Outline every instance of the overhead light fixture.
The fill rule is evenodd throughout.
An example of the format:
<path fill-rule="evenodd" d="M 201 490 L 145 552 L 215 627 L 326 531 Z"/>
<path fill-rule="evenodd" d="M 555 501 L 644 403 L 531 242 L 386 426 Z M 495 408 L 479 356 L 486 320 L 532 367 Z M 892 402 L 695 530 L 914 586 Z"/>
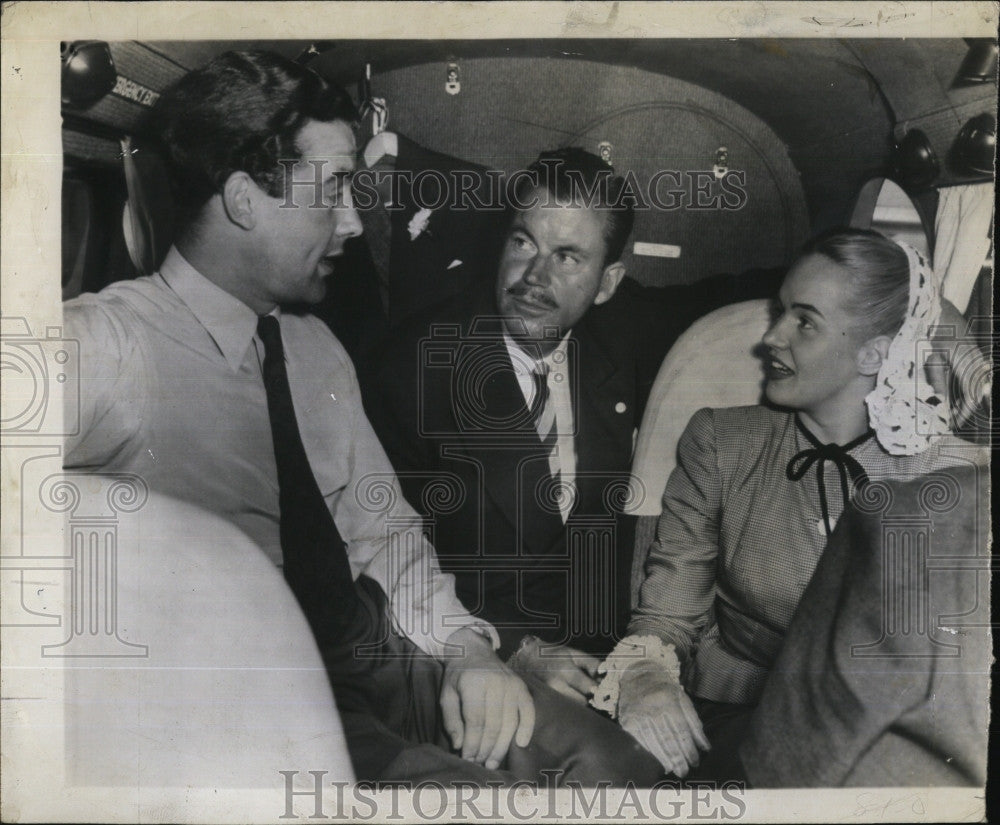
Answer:
<path fill-rule="evenodd" d="M 63 43 L 61 47 L 62 68 L 61 77 L 61 99 L 63 104 L 77 108 L 86 108 L 98 101 L 114 88 L 117 80 L 117 73 L 108 43 L 101 41 L 77 41 L 70 43 Z"/>
<path fill-rule="evenodd" d="M 958 173 L 967 174 L 993 175 L 996 147 L 996 119 L 992 114 L 985 112 L 968 120 L 960 130 L 951 149 L 949 163 Z"/>
<path fill-rule="evenodd" d="M 996 41 L 988 38 L 965 38 L 969 48 L 951 88 L 957 88 L 976 85 L 996 80 L 998 67 L 998 46 Z"/>
<path fill-rule="evenodd" d="M 934 182 L 940 172 L 940 166 L 936 153 L 924 132 L 918 129 L 910 129 L 896 147 L 895 154 L 895 170 L 900 181 L 908 188 L 923 188 Z"/>

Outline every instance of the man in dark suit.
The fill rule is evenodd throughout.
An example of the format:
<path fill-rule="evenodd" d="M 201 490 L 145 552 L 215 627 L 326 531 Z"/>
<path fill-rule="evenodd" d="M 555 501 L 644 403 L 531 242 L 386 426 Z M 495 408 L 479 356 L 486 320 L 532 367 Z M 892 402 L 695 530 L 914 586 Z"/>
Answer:
<path fill-rule="evenodd" d="M 729 277 L 713 285 L 649 290 L 627 282 L 625 300 L 613 300 L 626 272 L 621 258 L 634 219 L 624 183 L 602 159 L 578 148 L 544 153 L 509 194 L 512 207 L 494 283 L 469 290 L 416 315 L 393 332 L 391 344 L 365 375 L 365 404 L 373 424 L 400 477 L 406 498 L 424 515 L 443 566 L 456 575 L 459 596 L 473 614 L 488 618 L 500 631 L 502 656 L 516 653 L 512 662 L 582 703 L 593 686 L 597 663 L 614 645 L 627 618 L 631 534 L 621 515 L 636 432 L 650 387 L 667 348 L 692 320 L 718 305 L 769 291 L 775 278 L 765 279 L 744 295 Z M 645 292 L 656 292 L 656 301 L 641 300 Z"/>
<path fill-rule="evenodd" d="M 391 326 L 464 290 L 470 285 L 492 280 L 498 248 L 505 226 L 502 213 L 471 207 L 498 201 L 495 187 L 498 172 L 492 175 L 484 166 L 428 149 L 400 133 L 382 132 L 367 143 L 363 157 L 377 191 L 379 206 L 363 213 L 369 243 L 377 260 L 384 289 L 388 321 Z"/>

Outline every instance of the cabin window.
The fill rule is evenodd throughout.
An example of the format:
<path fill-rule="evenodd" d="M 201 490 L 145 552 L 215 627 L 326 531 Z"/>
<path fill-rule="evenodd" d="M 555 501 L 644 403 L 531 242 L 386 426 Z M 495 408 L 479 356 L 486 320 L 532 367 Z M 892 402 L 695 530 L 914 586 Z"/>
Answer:
<path fill-rule="evenodd" d="M 913 200 L 898 184 L 888 178 L 878 177 L 870 180 L 864 185 L 857 199 L 850 223 L 854 227 L 874 230 L 892 239 L 906 243 L 930 258 L 932 245 L 922 216 Z"/>
<path fill-rule="evenodd" d="M 62 194 L 62 296 L 65 301 L 83 292 L 97 292 L 111 282 L 133 278 L 138 274 L 129 259 L 122 231 L 122 209 L 126 195 L 124 177 L 116 168 L 95 164 L 74 163 L 69 161 L 63 176 Z"/>
<path fill-rule="evenodd" d="M 63 181 L 62 200 L 62 296 L 65 301 L 83 292 L 83 282 L 88 250 L 93 234 L 91 224 L 93 213 L 93 200 L 90 189 L 83 180 L 67 175 Z"/>

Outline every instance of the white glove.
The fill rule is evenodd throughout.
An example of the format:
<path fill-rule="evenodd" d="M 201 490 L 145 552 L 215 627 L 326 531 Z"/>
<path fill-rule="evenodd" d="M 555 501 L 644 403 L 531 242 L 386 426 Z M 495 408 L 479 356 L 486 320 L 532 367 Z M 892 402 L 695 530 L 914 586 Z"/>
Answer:
<path fill-rule="evenodd" d="M 660 761 L 666 771 L 680 778 L 686 776 L 690 768 L 699 765 L 699 748 L 708 751 L 710 747 L 697 714 L 689 698 L 672 673 L 656 661 L 644 660 L 630 665 L 621 676 L 618 704 L 618 718 L 620 725 Z"/>

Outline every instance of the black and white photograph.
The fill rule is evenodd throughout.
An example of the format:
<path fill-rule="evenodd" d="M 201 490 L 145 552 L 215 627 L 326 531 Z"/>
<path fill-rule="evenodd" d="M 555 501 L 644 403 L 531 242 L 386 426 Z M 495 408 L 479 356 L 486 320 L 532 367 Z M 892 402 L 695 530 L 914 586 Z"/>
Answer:
<path fill-rule="evenodd" d="M 673 822 L 974 822 L 986 820 L 991 683 L 993 293 L 999 8 L 996 2 L 497 2 L 4 3 L 2 11 L 2 380 L 0 570 L 0 819 L 6 822 Z"/>

